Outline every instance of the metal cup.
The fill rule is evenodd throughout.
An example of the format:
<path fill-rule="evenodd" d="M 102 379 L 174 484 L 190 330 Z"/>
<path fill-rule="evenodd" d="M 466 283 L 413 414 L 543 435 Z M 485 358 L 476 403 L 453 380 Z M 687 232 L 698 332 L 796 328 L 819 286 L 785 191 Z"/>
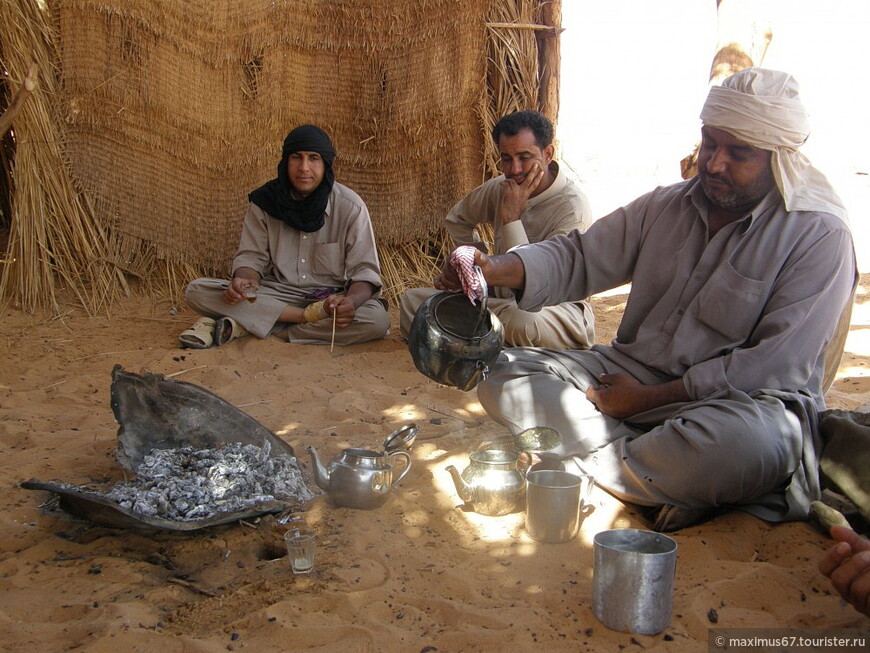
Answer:
<path fill-rule="evenodd" d="M 294 529 L 286 532 L 284 537 L 291 568 L 294 574 L 307 574 L 313 569 L 315 560 L 316 536 L 314 532 L 302 530 Z"/>
<path fill-rule="evenodd" d="M 581 507 L 587 498 L 594 484 L 592 477 L 588 475 L 578 475 L 563 471 L 551 469 L 538 469 L 527 474 L 526 503 L 526 529 L 530 537 L 538 541 L 549 543 L 559 543 L 569 541 L 575 537 L 579 529 Z"/>
<path fill-rule="evenodd" d="M 600 532 L 594 536 L 594 562 L 592 608 L 594 614 L 606 627 L 618 631 L 639 634 L 655 634 L 664 630 L 669 624 L 672 606 L 673 583 L 676 560 L 677 543 L 672 538 L 655 532 L 633 529 L 621 529 Z"/>

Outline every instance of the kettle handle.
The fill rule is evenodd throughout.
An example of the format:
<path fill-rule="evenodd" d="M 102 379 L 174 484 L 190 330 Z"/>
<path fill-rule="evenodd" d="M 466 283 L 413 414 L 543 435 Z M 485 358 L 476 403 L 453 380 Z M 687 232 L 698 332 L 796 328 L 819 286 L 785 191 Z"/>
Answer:
<path fill-rule="evenodd" d="M 479 266 L 475 265 L 474 268 L 475 274 L 476 274 L 481 287 L 482 299 L 482 304 L 485 306 L 488 295 L 488 287 L 486 279 L 482 270 Z"/>
<path fill-rule="evenodd" d="M 410 454 L 402 450 L 389 453 L 388 456 L 391 458 L 399 456 L 405 458 L 405 465 L 402 471 L 392 482 L 391 487 L 394 487 L 403 479 L 410 469 L 412 460 Z"/>
<path fill-rule="evenodd" d="M 476 336 L 485 322 L 489 312 L 487 308 L 488 288 L 487 283 L 482 270 L 479 266 L 475 265 L 474 270 L 478 278 L 478 281 L 481 287 L 481 296 L 477 318 L 474 327 L 473 332 Z M 480 361 L 478 361 L 478 369 L 480 366 Z"/>

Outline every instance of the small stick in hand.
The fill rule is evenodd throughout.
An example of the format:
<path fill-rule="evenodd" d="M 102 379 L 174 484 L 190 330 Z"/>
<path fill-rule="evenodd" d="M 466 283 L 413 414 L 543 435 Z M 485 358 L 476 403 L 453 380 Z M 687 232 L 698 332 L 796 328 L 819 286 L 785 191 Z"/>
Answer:
<path fill-rule="evenodd" d="M 336 326 L 337 312 L 334 308 L 333 311 L 332 332 L 332 336 L 330 349 L 330 353 L 332 353 L 334 348 L 335 334 Z"/>

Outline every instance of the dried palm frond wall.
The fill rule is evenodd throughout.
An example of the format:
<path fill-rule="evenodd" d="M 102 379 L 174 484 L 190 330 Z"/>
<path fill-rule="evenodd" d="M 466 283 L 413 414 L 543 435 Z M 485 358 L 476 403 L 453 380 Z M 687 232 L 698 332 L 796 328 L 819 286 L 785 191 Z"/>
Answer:
<path fill-rule="evenodd" d="M 57 38 L 45 12 L 34 2 L 0 2 L 3 68 L 10 73 L 8 85 L 13 93 L 20 91 L 28 72 L 38 79 L 38 86 L 22 105 L 14 121 L 15 139 L 14 163 L 8 167 L 7 179 L 15 180 L 11 204 L 11 228 L 0 281 L 0 297 L 31 309 L 41 305 L 57 310 L 56 291 L 59 284 L 66 285 L 78 298 L 81 305 L 91 308 L 99 307 L 118 284 L 126 284 L 124 276 L 101 263 L 107 251 L 105 233 L 74 186 L 63 155 L 65 143 L 56 110 L 58 95 L 55 71 Z"/>
<path fill-rule="evenodd" d="M 557 61 L 540 65 L 558 30 L 539 23 L 558 27 L 558 3 L 541 0 L 332 0 L 216 0 L 199 4 L 166 0 L 6 0 L 0 4 L 0 56 L 13 94 L 33 62 L 39 64 L 39 85 L 15 120 L 10 243 L 4 260 L 0 299 L 29 310 L 56 302 L 58 285 L 78 289 L 80 303 L 93 312 L 102 310 L 134 280 L 144 289 L 178 298 L 187 280 L 199 275 L 228 275 L 249 191 L 274 176 L 284 135 L 294 126 L 312 121 L 328 131 L 337 147 L 336 176 L 368 202 L 378 240 L 387 294 L 393 297 L 409 284 L 430 283 L 438 258 L 448 249 L 440 222 L 453 202 L 493 173 L 496 160 L 488 134 L 499 115 L 518 108 L 540 108 L 554 119 L 557 108 L 540 99 L 546 72 L 559 69 Z"/>

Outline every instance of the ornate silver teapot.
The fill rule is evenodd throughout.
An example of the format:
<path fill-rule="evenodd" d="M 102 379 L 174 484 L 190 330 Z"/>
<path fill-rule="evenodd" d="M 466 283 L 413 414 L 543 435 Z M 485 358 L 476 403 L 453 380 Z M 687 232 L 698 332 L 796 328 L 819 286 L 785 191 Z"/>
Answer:
<path fill-rule="evenodd" d="M 460 498 L 473 506 L 474 511 L 484 515 L 499 516 L 514 512 L 524 507 L 526 481 L 524 473 L 519 469 L 519 453 L 505 450 L 489 449 L 470 453 L 470 464 L 460 474 L 454 466 L 450 465 L 446 469 L 451 475 Z"/>
<path fill-rule="evenodd" d="M 311 456 L 315 481 L 320 488 L 325 491 L 336 506 L 363 509 L 377 508 L 387 500 L 391 488 L 405 477 L 411 466 L 411 455 L 403 448 L 410 448 L 418 430 L 415 424 L 408 424 L 388 436 L 384 443 L 384 452 L 379 452 L 358 448 L 348 448 L 343 450 L 325 466 L 312 446 L 307 448 Z M 397 457 L 404 459 L 404 466 L 399 474 L 394 478 L 394 461 Z"/>

